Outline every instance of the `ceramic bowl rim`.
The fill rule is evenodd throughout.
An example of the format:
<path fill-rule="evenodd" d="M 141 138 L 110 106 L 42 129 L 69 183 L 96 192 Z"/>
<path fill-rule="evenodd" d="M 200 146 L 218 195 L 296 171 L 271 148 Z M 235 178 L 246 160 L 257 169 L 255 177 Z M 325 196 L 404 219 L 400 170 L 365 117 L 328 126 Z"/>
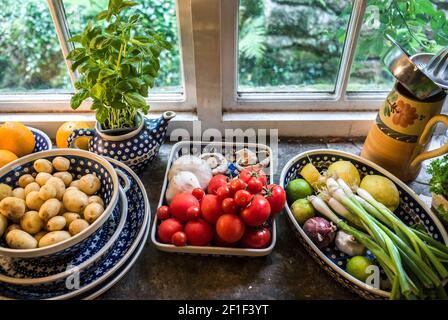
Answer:
<path fill-rule="evenodd" d="M 106 169 L 111 177 L 113 186 L 111 198 L 109 203 L 100 217 L 86 229 L 74 236 L 64 241 L 46 247 L 30 249 L 13 249 L 0 246 L 0 254 L 11 257 L 30 258 L 36 258 L 53 254 L 66 249 L 84 240 L 98 230 L 109 217 L 112 213 L 113 209 L 118 201 L 119 193 L 119 182 L 117 174 L 110 163 L 106 159 L 88 151 L 76 149 L 55 149 L 33 153 L 20 158 L 6 165 L 0 169 L 0 177 L 2 177 L 18 166 L 44 157 L 59 156 L 77 156 L 96 161 Z"/>
<path fill-rule="evenodd" d="M 141 111 L 137 111 L 137 116 L 139 116 L 141 120 L 140 123 L 136 129 L 132 131 L 122 135 L 113 136 L 115 135 L 109 135 L 101 131 L 100 127 L 99 126 L 99 122 L 96 122 L 95 126 L 95 130 L 97 133 L 102 139 L 111 141 L 116 142 L 126 140 L 131 138 L 135 136 L 143 129 L 145 122 L 145 116 Z"/>
<path fill-rule="evenodd" d="M 423 209 L 429 216 L 431 218 L 441 234 L 444 242 L 448 245 L 448 235 L 437 216 L 427 206 L 412 189 L 410 189 L 407 185 L 392 174 L 378 165 L 368 160 L 356 155 L 339 150 L 329 149 L 313 149 L 315 150 L 306 151 L 299 154 L 290 159 L 283 167 L 280 177 L 280 185 L 285 188 L 284 182 L 287 172 L 291 167 L 295 163 L 300 159 L 305 158 L 310 155 L 321 154 L 332 156 L 343 156 L 365 164 L 376 170 L 384 176 L 392 180 L 395 184 L 399 186 L 411 196 Z M 323 253 L 309 238 L 294 218 L 288 204 L 286 204 L 285 208 L 289 218 L 297 230 L 308 244 L 323 261 L 336 272 L 360 288 L 369 292 L 388 299 L 390 296 L 390 292 L 375 288 L 367 285 L 349 274 L 339 266 L 338 266 L 327 257 Z"/>
<path fill-rule="evenodd" d="M 53 146 L 52 142 L 48 135 L 44 132 L 38 129 L 33 127 L 27 126 L 27 128 L 31 130 L 31 131 L 36 133 L 42 136 L 45 140 L 48 145 L 48 150 L 50 150 L 54 147 Z"/>

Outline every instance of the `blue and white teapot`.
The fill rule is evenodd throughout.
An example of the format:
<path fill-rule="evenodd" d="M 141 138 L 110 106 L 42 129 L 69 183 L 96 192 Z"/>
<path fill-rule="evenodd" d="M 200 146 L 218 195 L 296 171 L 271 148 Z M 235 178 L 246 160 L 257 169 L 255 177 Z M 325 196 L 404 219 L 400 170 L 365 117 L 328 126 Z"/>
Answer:
<path fill-rule="evenodd" d="M 75 129 L 68 139 L 68 145 L 72 146 L 74 141 L 80 137 L 92 137 L 89 142 L 89 151 L 115 159 L 127 165 L 134 171 L 138 171 L 142 169 L 151 162 L 158 153 L 159 149 L 165 138 L 168 124 L 168 122 L 177 115 L 172 111 L 166 111 L 160 118 L 152 119 L 147 118 L 141 113 L 137 114 L 139 126 L 135 129 L 124 134 L 117 135 L 115 130 L 102 130 L 97 122 L 95 129 Z"/>

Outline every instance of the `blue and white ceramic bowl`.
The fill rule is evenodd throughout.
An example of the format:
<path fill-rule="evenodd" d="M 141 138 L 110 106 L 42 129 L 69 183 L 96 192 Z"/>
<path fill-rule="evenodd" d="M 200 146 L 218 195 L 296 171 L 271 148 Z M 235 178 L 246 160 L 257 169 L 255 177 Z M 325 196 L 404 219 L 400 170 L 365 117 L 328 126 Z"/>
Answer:
<path fill-rule="evenodd" d="M 35 147 L 33 151 L 33 153 L 39 152 L 42 151 L 51 150 L 52 148 L 52 143 L 50 138 L 45 133 L 40 130 L 36 129 L 37 128 L 28 127 L 32 132 L 35 139 Z"/>
<path fill-rule="evenodd" d="M 90 238 L 102 232 L 102 226 L 110 216 L 118 200 L 118 196 L 119 184 L 117 174 L 111 164 L 103 158 L 97 155 L 87 151 L 70 149 L 56 149 L 54 150 L 46 151 L 35 153 L 25 156 L 10 163 L 0 169 L 0 182 L 15 187 L 20 176 L 24 174 L 29 174 L 36 175 L 33 165 L 34 161 L 38 159 L 47 159 L 51 161 L 55 156 L 62 156 L 70 160 L 70 167 L 68 171 L 77 179 L 81 178 L 85 174 L 91 173 L 97 176 L 101 182 L 101 188 L 97 194 L 102 198 L 105 204 L 105 212 L 93 223 L 89 227 L 78 234 L 62 242 L 46 247 L 31 249 L 12 249 L 7 246 L 4 239 L 0 239 L 0 255 L 12 257 L 45 259 L 59 257 L 63 255 L 72 254 L 81 248 Z"/>
<path fill-rule="evenodd" d="M 360 173 L 362 178 L 366 175 L 381 175 L 386 177 L 393 181 L 399 190 L 400 198 L 400 203 L 399 207 L 395 212 L 399 218 L 409 225 L 416 224 L 421 224 L 433 238 L 443 243 L 448 243 L 448 236 L 443 226 L 435 215 L 411 189 L 389 172 L 377 165 L 360 157 L 341 151 L 325 149 L 319 149 L 302 153 L 294 157 L 286 164 L 281 173 L 280 182 L 283 188 L 286 188 L 289 182 L 296 178 L 300 177 L 300 172 L 303 167 L 311 161 L 316 168 L 321 172 L 325 171 L 331 163 L 341 160 L 347 160 L 354 164 Z M 345 270 L 345 266 L 349 256 L 341 252 L 334 246 L 322 250 L 318 248 L 304 232 L 300 225 L 296 221 L 289 207 L 290 204 L 285 207 L 291 224 L 297 236 L 302 244 L 318 264 L 333 277 L 337 281 L 354 292 L 367 299 L 384 299 L 389 298 L 390 294 L 389 292 L 371 287 L 360 281 L 349 274 Z"/>

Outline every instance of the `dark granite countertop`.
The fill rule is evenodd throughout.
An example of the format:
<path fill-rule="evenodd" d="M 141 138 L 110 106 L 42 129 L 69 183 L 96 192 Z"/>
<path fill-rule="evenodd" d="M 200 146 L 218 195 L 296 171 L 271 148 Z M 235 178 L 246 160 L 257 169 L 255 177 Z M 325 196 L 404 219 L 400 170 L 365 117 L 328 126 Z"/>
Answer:
<path fill-rule="evenodd" d="M 276 247 L 270 255 L 262 258 L 230 257 L 213 257 L 175 254 L 158 251 L 149 239 L 136 263 L 118 283 L 99 298 L 104 299 L 359 299 L 357 296 L 334 281 L 326 272 L 321 269 L 300 244 L 287 222 L 287 217 L 283 214 L 277 218 L 277 229 L 278 235 Z M 279 169 L 273 180 L 278 182 L 281 169 L 290 158 L 303 151 L 320 148 L 331 148 L 359 154 L 363 140 L 319 139 L 295 139 L 281 138 L 279 144 Z M 158 203 L 162 184 L 168 158 L 173 143 L 167 143 L 162 146 L 158 157 L 140 177 L 146 188 L 153 215 Z M 421 175 L 409 186 L 419 194 L 430 195 L 427 184 L 428 178 L 423 169 Z"/>

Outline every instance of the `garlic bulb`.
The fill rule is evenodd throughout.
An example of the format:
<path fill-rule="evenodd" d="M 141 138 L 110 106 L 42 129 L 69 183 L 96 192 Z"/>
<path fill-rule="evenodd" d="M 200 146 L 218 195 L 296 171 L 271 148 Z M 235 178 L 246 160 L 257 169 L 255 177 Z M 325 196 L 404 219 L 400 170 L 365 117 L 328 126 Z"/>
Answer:
<path fill-rule="evenodd" d="M 174 161 L 168 173 L 168 180 L 171 180 L 175 175 L 181 171 L 187 171 L 193 173 L 196 177 L 199 182 L 202 189 L 207 189 L 208 184 L 212 177 L 212 171 L 206 161 L 195 156 L 189 155 L 184 155 Z"/>
<path fill-rule="evenodd" d="M 364 251 L 365 247 L 356 240 L 352 235 L 348 234 L 341 230 L 337 232 L 335 243 L 337 247 L 340 251 L 345 253 L 350 256 L 353 256 L 362 255 Z"/>
<path fill-rule="evenodd" d="M 186 192 L 190 193 L 194 188 L 199 188 L 200 184 L 197 178 L 193 173 L 186 171 L 180 171 L 174 176 L 172 178 L 169 182 L 167 190 L 165 195 L 168 203 L 170 203 L 174 196 L 182 192 Z"/>

